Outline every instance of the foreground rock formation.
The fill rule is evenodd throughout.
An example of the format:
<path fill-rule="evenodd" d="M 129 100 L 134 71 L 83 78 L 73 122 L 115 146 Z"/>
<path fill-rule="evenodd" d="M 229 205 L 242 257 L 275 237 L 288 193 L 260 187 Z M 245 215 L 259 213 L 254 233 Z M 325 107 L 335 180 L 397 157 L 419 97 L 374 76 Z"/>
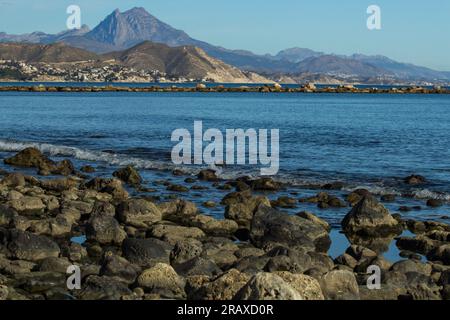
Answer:
<path fill-rule="evenodd" d="M 159 299 L 226 300 L 260 300 L 285 299 L 289 300 L 420 299 L 450 299 L 450 229 L 448 225 L 396 219 L 370 195 L 361 197 L 342 224 L 354 244 L 334 260 L 327 253 L 330 245 L 329 224 L 308 212 L 289 215 L 271 207 L 271 202 L 255 190 L 265 189 L 275 192 L 281 186 L 270 180 L 249 181 L 244 179 L 227 182 L 237 189 L 224 197 L 225 219 L 221 220 L 201 214 L 196 205 L 180 198 L 165 202 L 156 202 L 143 198 L 130 197 L 126 184 L 135 187 L 142 181 L 138 172 L 131 167 L 118 170 L 114 176 L 123 179 L 93 177 L 86 180 L 67 159 L 62 166 L 34 149 L 27 149 L 4 161 L 15 166 L 35 167 L 39 173 L 58 172 L 62 177 L 44 178 L 4 172 L 0 182 L 0 299 L 107 299 L 148 300 Z M 417 234 L 415 238 L 398 237 L 399 247 L 410 252 L 408 258 L 393 264 L 375 250 L 378 237 L 400 232 L 406 228 Z M 383 271 L 381 290 L 368 290 L 367 285 L 367 268 L 373 264 Z M 67 268 L 73 264 L 81 268 L 81 290 L 67 288 Z M 202 172 L 198 178 L 212 183 L 219 179 L 210 172 Z M 73 237 L 86 236 L 86 242 L 74 242 Z M 71 170 L 53 171 L 53 167 L 65 167 Z M 422 255 L 426 255 L 430 262 L 422 262 Z M 322 194 L 319 199 L 331 199 Z"/>

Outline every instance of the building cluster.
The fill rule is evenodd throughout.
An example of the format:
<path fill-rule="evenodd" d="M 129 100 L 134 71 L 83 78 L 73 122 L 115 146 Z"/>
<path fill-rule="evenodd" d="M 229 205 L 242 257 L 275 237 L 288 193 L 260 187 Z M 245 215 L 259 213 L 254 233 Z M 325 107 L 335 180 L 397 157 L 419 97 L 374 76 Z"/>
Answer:
<path fill-rule="evenodd" d="M 73 82 L 172 82 L 176 83 L 191 82 L 206 79 L 191 79 L 175 76 L 171 76 L 157 70 L 137 70 L 133 68 L 113 63 L 99 65 L 81 64 L 77 65 L 73 64 L 69 65 L 38 63 L 32 64 L 21 61 L 5 60 L 0 60 L 0 79 L 28 81 L 50 81 Z"/>

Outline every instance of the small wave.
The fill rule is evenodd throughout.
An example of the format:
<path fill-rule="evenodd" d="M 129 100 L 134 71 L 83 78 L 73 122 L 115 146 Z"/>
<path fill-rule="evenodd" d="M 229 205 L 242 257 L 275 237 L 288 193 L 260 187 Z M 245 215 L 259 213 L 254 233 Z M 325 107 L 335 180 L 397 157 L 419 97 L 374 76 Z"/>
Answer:
<path fill-rule="evenodd" d="M 450 202 L 450 194 L 441 192 L 432 191 L 427 189 L 422 189 L 424 190 L 416 190 L 411 193 L 413 194 L 414 198 L 421 199 L 433 199 L 440 200 L 448 202 Z"/>
<path fill-rule="evenodd" d="M 33 147 L 51 156 L 58 157 L 69 157 L 84 161 L 103 162 L 113 166 L 123 166 L 132 165 L 139 169 L 170 170 L 172 170 L 176 167 L 170 163 L 144 159 L 119 154 L 112 152 L 85 150 L 74 147 L 56 145 L 45 143 L 21 142 L 0 140 L 0 150 L 8 152 L 18 152 L 26 148 Z"/>

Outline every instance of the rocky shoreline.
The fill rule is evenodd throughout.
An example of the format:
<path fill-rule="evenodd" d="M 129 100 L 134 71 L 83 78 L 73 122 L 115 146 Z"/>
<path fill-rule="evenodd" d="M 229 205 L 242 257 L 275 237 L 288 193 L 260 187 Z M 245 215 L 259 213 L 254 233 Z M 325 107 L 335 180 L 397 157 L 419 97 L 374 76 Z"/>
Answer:
<path fill-rule="evenodd" d="M 192 181 L 208 182 L 229 192 L 222 200 L 225 209 L 223 221 L 203 214 L 195 204 L 182 199 L 183 186 L 167 184 L 167 188 L 180 194 L 169 201 L 157 201 L 151 193 L 147 196 L 140 173 L 132 167 L 120 168 L 110 178 L 95 177 L 95 167 L 76 168 L 68 159 L 56 163 L 36 149 L 28 148 L 3 161 L 12 169 L 0 174 L 0 300 L 80 299 L 145 300 L 165 299 L 196 300 L 359 300 L 395 300 L 399 299 L 432 300 L 450 299 L 450 226 L 444 223 L 407 220 L 397 214 L 392 214 L 368 190 L 357 190 L 343 199 L 332 197 L 324 191 L 312 198 L 300 199 L 282 197 L 272 202 L 259 191 L 278 193 L 282 186 L 270 178 L 250 179 L 245 177 L 223 182 L 210 170 L 201 171 L 197 178 L 187 177 Z M 308 212 L 290 215 L 280 210 L 298 200 L 313 202 L 325 208 L 335 206 L 348 207 L 349 212 L 342 222 L 342 228 L 353 245 L 334 260 L 328 255 L 331 228 L 327 222 Z M 392 263 L 384 258 L 380 252 L 395 238 L 405 260 Z M 68 290 L 66 283 L 68 277 L 67 270 L 73 264 L 81 269 L 81 289 Z M 378 266 L 381 271 L 381 290 L 368 290 L 369 266 Z M 20 168 L 36 168 L 36 175 L 20 174 Z M 418 183 L 424 177 L 410 176 L 407 183 Z M 130 189 L 141 191 L 141 197 L 130 196 Z M 412 232 L 415 237 L 400 237 L 404 230 Z"/>
<path fill-rule="evenodd" d="M 123 86 L 116 86 L 112 85 L 102 86 L 46 86 L 42 85 L 28 86 L 18 85 L 4 86 L 0 86 L 0 92 L 94 92 L 218 92 L 222 93 L 229 92 L 238 92 L 243 93 L 247 92 L 274 93 L 349 93 L 372 94 L 450 94 L 450 89 L 440 87 L 428 88 L 415 86 L 398 88 L 358 88 L 352 85 L 340 85 L 336 87 L 317 87 L 313 84 L 302 85 L 297 88 L 287 87 L 278 84 L 272 85 L 250 86 L 228 87 L 222 85 L 210 86 L 201 83 L 191 87 L 175 86 L 177 85 L 167 86 L 133 87 Z"/>

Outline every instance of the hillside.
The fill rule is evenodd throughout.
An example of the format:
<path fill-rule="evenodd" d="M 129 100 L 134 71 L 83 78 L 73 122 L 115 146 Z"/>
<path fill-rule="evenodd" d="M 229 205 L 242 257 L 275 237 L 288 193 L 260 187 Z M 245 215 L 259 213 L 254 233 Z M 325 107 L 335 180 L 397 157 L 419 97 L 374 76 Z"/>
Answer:
<path fill-rule="evenodd" d="M 71 47 L 61 43 L 45 45 L 35 44 L 2 43 L 0 43 L 0 60 L 6 60 L 25 61 L 29 63 L 53 63 L 74 62 L 96 60 L 100 59 L 99 55 L 80 49 Z"/>
<path fill-rule="evenodd" d="M 146 71 L 157 71 L 177 78 L 196 79 L 207 79 L 215 82 L 230 83 L 270 83 L 271 81 L 254 73 L 244 72 L 221 61 L 208 56 L 203 50 L 192 46 L 172 47 L 147 41 L 126 50 L 100 55 L 81 49 L 71 47 L 63 43 L 59 43 L 46 45 L 34 44 L 0 43 L 0 60 L 22 61 L 32 64 L 46 63 L 51 64 L 78 63 L 79 67 L 84 66 L 83 72 L 89 72 L 89 65 L 93 68 L 103 65 L 114 65 Z M 92 63 L 87 65 L 87 61 Z"/>
<path fill-rule="evenodd" d="M 159 70 L 168 74 L 182 76 L 188 78 L 200 79 L 205 78 L 211 79 L 217 82 L 242 83 L 255 82 L 272 82 L 267 79 L 256 75 L 246 74 L 238 69 L 222 62 L 209 56 L 201 49 L 193 46 L 175 47 L 170 47 L 166 45 L 154 43 L 146 41 L 130 49 L 103 55 L 103 59 L 114 59 L 127 66 L 139 69 L 152 69 Z"/>

